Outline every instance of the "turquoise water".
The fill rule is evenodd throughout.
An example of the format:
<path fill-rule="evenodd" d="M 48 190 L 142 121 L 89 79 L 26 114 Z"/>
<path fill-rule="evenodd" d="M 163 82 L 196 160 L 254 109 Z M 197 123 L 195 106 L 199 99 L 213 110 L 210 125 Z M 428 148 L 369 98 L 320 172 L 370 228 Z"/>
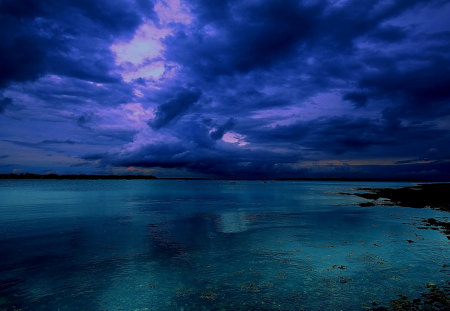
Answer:
<path fill-rule="evenodd" d="M 412 297 L 420 296 L 429 281 L 441 285 L 449 279 L 450 249 L 447 237 L 438 231 L 418 229 L 422 217 L 446 217 L 445 213 L 431 210 L 396 207 L 360 207 L 361 198 L 337 194 L 341 192 L 354 192 L 357 187 L 401 187 L 410 183 L 329 182 L 194 181 L 140 180 L 127 181 L 4 180 L 0 182 L 0 310 L 308 310 L 361 310 L 373 302 L 384 304 L 401 294 Z"/>

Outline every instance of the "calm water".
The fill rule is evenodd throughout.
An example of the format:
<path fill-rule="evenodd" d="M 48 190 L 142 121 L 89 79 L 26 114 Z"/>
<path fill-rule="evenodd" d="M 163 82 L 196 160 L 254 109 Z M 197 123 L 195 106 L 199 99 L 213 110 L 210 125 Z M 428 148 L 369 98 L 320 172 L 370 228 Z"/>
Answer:
<path fill-rule="evenodd" d="M 218 181 L 40 181 L 0 181 L 0 310 L 297 310 L 363 310 L 365 305 L 372 302 L 385 303 L 401 294 L 413 297 L 419 296 L 429 281 L 440 285 L 449 279 L 449 269 L 442 266 L 450 264 L 449 242 L 443 234 L 432 230 L 416 229 L 421 217 L 449 216 L 437 211 L 395 207 L 361 207 L 357 204 L 366 200 L 355 197 L 335 194 L 339 192 L 354 192 L 356 187 L 401 187 L 407 183 L 302 182 Z"/>

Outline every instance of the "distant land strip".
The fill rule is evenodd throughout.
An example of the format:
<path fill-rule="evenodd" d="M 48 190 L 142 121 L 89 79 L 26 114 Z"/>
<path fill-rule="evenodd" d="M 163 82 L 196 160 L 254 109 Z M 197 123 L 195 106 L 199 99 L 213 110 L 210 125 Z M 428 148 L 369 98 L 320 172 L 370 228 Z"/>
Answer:
<path fill-rule="evenodd" d="M 157 179 L 157 177 L 149 175 L 103 175 L 81 174 L 66 174 L 62 175 L 56 174 L 40 174 L 25 173 L 21 174 L 0 174 L 0 179 L 39 179 L 52 180 L 56 179 L 69 180 L 121 180 L 125 179 L 129 180 L 133 179 L 134 180 L 144 180 Z"/>
<path fill-rule="evenodd" d="M 12 173 L 8 174 L 0 174 L 0 179 L 37 179 L 52 180 L 56 179 L 67 180 L 139 180 L 152 180 L 156 179 L 163 180 L 254 180 L 269 181 L 267 180 L 276 181 L 381 181 L 390 181 L 421 182 L 432 181 L 434 180 L 418 179 L 417 178 L 411 179 L 397 179 L 375 178 L 349 178 L 345 177 L 321 178 L 241 178 L 232 178 L 228 177 L 224 178 L 213 178 L 179 177 L 158 177 L 150 175 L 117 175 L 109 174 L 111 175 L 91 174 L 45 174 L 23 173 Z"/>

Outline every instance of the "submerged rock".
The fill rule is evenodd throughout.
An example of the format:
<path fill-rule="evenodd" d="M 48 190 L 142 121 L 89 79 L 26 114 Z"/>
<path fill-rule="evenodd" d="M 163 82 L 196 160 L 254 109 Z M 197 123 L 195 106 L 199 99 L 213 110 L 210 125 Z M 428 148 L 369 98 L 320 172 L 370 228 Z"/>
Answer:
<path fill-rule="evenodd" d="M 354 281 L 353 280 L 352 278 L 343 276 L 340 276 L 339 278 L 339 282 L 343 284 L 350 282 Z"/>
<path fill-rule="evenodd" d="M 450 239 L 450 223 L 448 222 L 436 220 L 435 218 L 428 218 L 421 221 L 424 223 L 425 227 L 419 227 L 422 229 L 430 229 L 437 230 L 441 232 L 446 235 L 447 235 L 447 238 Z"/>
<path fill-rule="evenodd" d="M 379 306 L 370 308 L 369 310 L 374 311 L 417 311 L 421 310 L 425 311 L 440 310 L 450 310 L 450 286 L 448 286 L 449 282 L 448 281 L 447 285 L 440 288 L 435 284 L 430 282 L 426 286 L 428 291 L 422 294 L 420 298 L 410 299 L 403 295 L 398 295 L 399 298 L 393 300 L 389 302 L 389 307 L 385 306 Z"/>
<path fill-rule="evenodd" d="M 358 204 L 360 205 L 358 206 L 365 207 L 370 207 L 375 206 L 375 203 L 371 202 L 363 202 Z"/>

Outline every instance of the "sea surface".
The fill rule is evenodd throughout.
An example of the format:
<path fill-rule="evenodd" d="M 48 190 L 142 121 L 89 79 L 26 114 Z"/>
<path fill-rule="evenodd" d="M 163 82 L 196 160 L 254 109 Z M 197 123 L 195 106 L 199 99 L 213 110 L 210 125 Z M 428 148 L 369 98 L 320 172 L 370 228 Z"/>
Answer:
<path fill-rule="evenodd" d="M 439 231 L 418 229 L 423 218 L 449 216 L 440 211 L 392 206 L 360 207 L 359 203 L 368 201 L 359 197 L 339 194 L 357 192 L 357 187 L 402 187 L 412 183 L 385 182 L 237 181 L 115 180 L 0 180 L 0 310 L 132 310 L 363 310 L 369 306 L 386 304 L 400 294 L 413 298 L 420 296 L 430 282 L 438 286 L 449 280 L 450 249 L 447 237 Z"/>

